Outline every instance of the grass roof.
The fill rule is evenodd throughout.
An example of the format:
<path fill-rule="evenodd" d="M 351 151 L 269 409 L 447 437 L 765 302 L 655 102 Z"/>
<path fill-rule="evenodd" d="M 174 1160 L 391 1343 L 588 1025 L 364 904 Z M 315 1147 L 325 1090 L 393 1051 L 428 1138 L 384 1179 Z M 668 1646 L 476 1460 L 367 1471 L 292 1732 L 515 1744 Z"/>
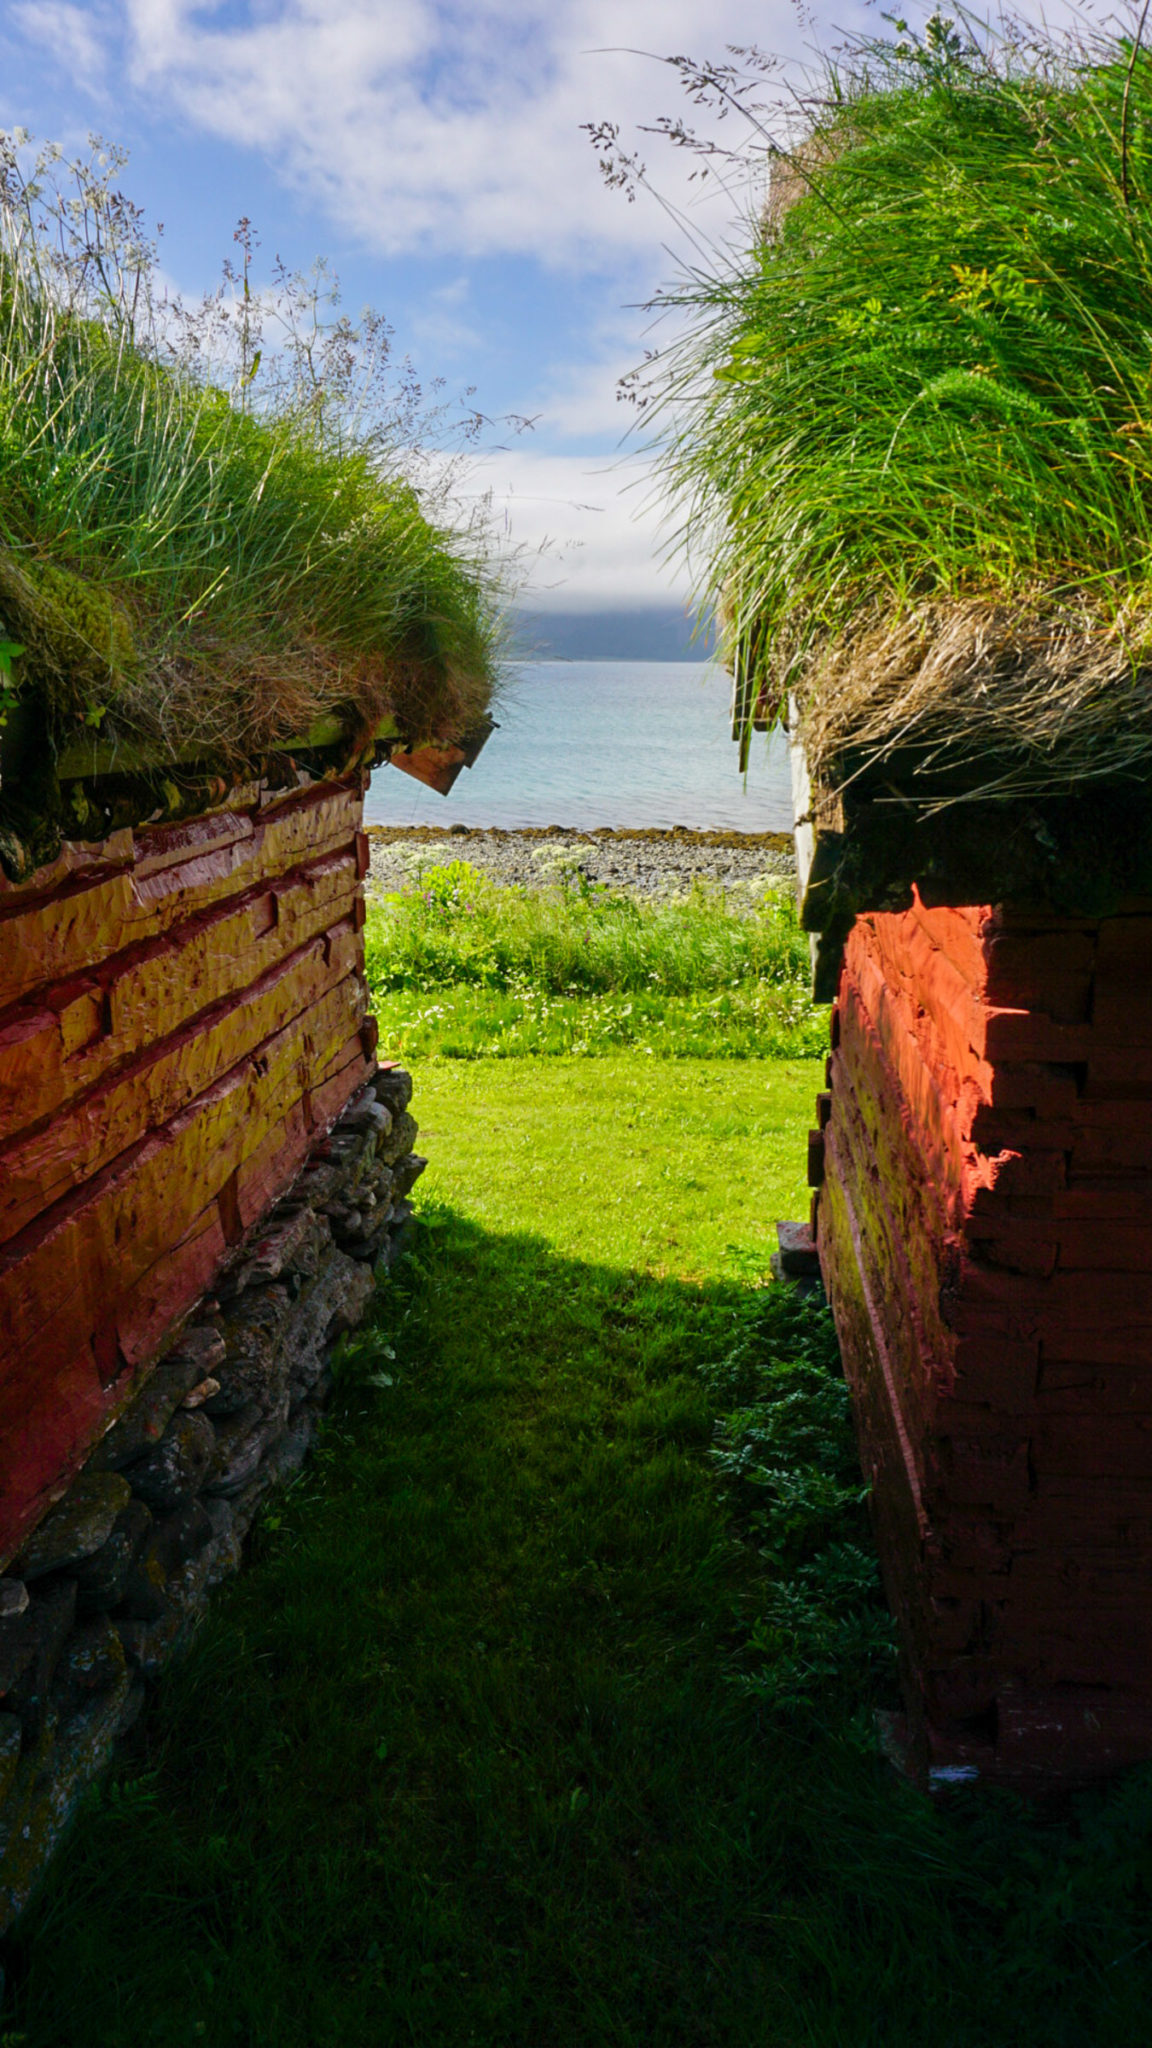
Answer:
<path fill-rule="evenodd" d="M 409 740 L 452 737 L 476 724 L 492 696 L 499 596 L 481 534 L 453 530 L 408 479 L 413 390 L 384 398 L 388 337 L 381 321 L 324 320 L 323 293 L 281 271 L 271 295 L 257 295 L 249 279 L 250 237 L 224 291 L 194 313 L 164 298 L 137 213 L 115 187 L 120 160 L 103 157 L 58 171 L 51 151 L 28 176 L 20 137 L 0 140 L 0 640 L 23 650 L 10 662 L 7 699 L 39 707 L 54 749 L 91 730 L 163 761 L 195 756 L 233 766 L 302 734 L 323 714 L 337 713 L 350 738 L 371 732 L 388 712 Z"/>
<path fill-rule="evenodd" d="M 914 753 L 920 786 L 989 796 L 1064 792 L 1094 778 L 1150 771 L 1152 740 L 1152 57 L 1121 33 L 1077 41 L 1007 26 L 995 34 L 934 16 L 919 39 L 898 23 L 892 38 L 852 48 L 805 101 L 802 139 L 773 157 L 769 202 L 742 256 L 666 295 L 695 317 L 670 366 L 675 413 L 664 451 L 696 551 L 704 545 L 747 715 L 777 716 L 795 693 L 813 766 L 827 785 Z"/>

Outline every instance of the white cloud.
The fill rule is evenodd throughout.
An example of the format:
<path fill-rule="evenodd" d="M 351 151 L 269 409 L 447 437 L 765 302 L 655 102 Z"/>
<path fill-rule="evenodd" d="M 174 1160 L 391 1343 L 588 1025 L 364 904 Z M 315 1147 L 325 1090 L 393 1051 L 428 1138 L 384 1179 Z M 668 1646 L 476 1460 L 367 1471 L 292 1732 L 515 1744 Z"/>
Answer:
<path fill-rule="evenodd" d="M 42 43 L 53 52 L 56 62 L 76 82 L 99 93 L 104 87 L 109 56 L 116 34 L 116 18 L 102 9 L 73 4 L 71 0 L 21 0 L 11 10 L 13 22 L 32 40 Z"/>
<path fill-rule="evenodd" d="M 589 360 L 554 364 L 536 397 L 541 410 L 540 429 L 551 440 L 593 442 L 604 448 L 616 448 L 624 456 L 635 454 L 641 426 L 633 409 L 621 395 L 622 380 L 636 368 L 642 348 L 626 323 L 612 323 L 605 335 L 588 337 Z"/>
<path fill-rule="evenodd" d="M 469 279 L 462 277 L 434 289 L 422 298 L 416 311 L 410 315 L 408 330 L 412 340 L 422 350 L 429 350 L 441 366 L 471 355 L 483 344 L 481 327 L 469 308 Z"/>
<path fill-rule="evenodd" d="M 661 521 L 644 465 L 637 461 L 541 453 L 524 444 L 478 462 L 470 480 L 473 490 L 489 493 L 493 514 L 508 544 L 519 551 L 525 581 L 518 601 L 539 609 L 590 610 L 685 601 L 691 596 L 686 573 L 680 561 L 662 562 Z"/>
<path fill-rule="evenodd" d="M 25 32 L 52 46 L 71 48 L 91 77 L 111 52 L 121 79 L 155 109 L 167 108 L 205 134 L 262 151 L 289 183 L 308 190 L 345 227 L 385 254 L 433 247 L 469 255 L 515 252 L 554 262 L 603 261 L 609 251 L 651 251 L 659 217 L 650 202 L 631 206 L 603 189 L 581 122 L 613 118 L 631 135 L 637 123 L 680 108 L 676 80 L 667 69 L 619 48 L 718 56 L 750 32 L 745 0 L 437 0 L 272 0 L 240 22 L 194 0 L 104 0 L 86 9 L 63 0 L 38 0 L 17 10 Z M 795 51 L 800 28 L 787 0 L 775 0 L 754 24 L 762 40 Z M 700 186 L 688 186 L 685 158 L 663 164 L 660 183 L 702 218 L 725 219 L 728 203 L 699 207 Z"/>

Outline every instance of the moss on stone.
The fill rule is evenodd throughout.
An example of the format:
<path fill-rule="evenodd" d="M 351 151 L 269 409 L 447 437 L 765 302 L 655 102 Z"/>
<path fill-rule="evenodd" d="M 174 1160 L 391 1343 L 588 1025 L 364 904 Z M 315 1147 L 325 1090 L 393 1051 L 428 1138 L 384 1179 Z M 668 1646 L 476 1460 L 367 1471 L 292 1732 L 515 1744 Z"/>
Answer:
<path fill-rule="evenodd" d="M 127 1700 L 131 1679 L 125 1666 L 112 1688 L 79 1710 L 61 1730 L 47 1722 L 36 1748 L 21 1759 L 4 1819 L 6 1836 L 0 1846 L 0 1931 L 5 1933 L 27 1904 L 43 1876 L 54 1849 L 67 1828 L 82 1793 L 108 1762 Z"/>

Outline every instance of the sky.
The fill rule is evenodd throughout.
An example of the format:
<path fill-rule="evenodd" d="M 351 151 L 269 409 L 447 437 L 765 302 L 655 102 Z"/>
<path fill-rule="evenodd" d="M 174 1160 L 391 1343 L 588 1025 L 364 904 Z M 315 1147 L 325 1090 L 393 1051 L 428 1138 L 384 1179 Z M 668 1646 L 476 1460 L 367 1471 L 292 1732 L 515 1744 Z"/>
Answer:
<path fill-rule="evenodd" d="M 80 151 L 93 131 L 131 152 L 122 186 L 162 228 L 161 263 L 180 291 L 193 299 L 216 284 L 239 217 L 249 217 L 260 240 L 256 274 L 277 256 L 297 268 L 324 254 L 341 277 L 347 311 L 369 303 L 386 316 L 424 381 L 442 377 L 449 394 L 474 386 L 476 405 L 495 423 L 471 486 L 490 493 L 497 523 L 522 555 L 525 604 L 574 612 L 688 601 L 692 578 L 681 557 L 663 561 L 666 533 L 618 381 L 657 339 L 643 302 L 692 255 L 692 241 L 719 246 L 750 203 L 748 190 L 689 182 L 690 159 L 636 130 L 683 107 L 676 78 L 660 56 L 725 57 L 726 46 L 752 41 L 794 63 L 843 32 L 880 25 L 854 0 L 825 34 L 804 6 L 772 0 L 328 0 L 0 0 L 0 123 Z M 582 123 L 608 120 L 640 145 L 654 188 L 632 202 L 605 187 Z M 509 414 L 534 421 L 517 434 L 499 424 Z"/>

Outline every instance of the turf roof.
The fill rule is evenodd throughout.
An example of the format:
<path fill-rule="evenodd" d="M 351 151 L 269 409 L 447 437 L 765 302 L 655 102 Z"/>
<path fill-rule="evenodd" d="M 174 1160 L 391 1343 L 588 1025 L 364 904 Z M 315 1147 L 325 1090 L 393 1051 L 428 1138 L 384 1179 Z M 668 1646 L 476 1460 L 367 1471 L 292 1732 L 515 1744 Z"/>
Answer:
<path fill-rule="evenodd" d="M 773 719 L 793 696 L 817 781 L 828 787 L 917 758 L 909 789 L 926 803 L 959 793 L 991 798 L 1062 794 L 1092 780 L 1147 774 L 1152 761 L 1152 395 L 1152 58 L 1122 34 L 1063 40 L 1008 25 L 996 33 L 934 16 L 920 39 L 905 29 L 847 53 L 804 104 L 804 136 L 772 163 L 772 196 L 742 257 L 666 295 L 696 317 L 669 366 L 675 411 L 664 453 L 695 551 L 707 548 L 745 718 Z"/>
<path fill-rule="evenodd" d="M 410 742 L 455 738 L 482 723 L 495 684 L 500 632 L 499 582 L 481 530 L 462 531 L 413 484 L 412 405 L 380 401 L 389 343 L 381 322 L 331 319 L 306 281 L 283 277 L 262 311 L 243 271 L 230 273 L 231 294 L 192 313 L 157 298 L 155 260 L 136 213 L 114 184 L 119 159 L 62 167 L 48 151 L 33 170 L 18 137 L 0 139 L 0 647 L 8 650 L 0 680 L 0 724 L 7 714 L 3 802 L 45 803 L 44 757 L 63 762 L 96 737 L 104 763 L 147 764 L 156 774 L 193 762 L 234 779 L 273 752 L 324 734 L 320 749 L 347 760 L 382 731 Z M 272 313 L 279 324 L 277 353 L 260 344 Z M 11 762 L 36 760 L 17 788 Z"/>

